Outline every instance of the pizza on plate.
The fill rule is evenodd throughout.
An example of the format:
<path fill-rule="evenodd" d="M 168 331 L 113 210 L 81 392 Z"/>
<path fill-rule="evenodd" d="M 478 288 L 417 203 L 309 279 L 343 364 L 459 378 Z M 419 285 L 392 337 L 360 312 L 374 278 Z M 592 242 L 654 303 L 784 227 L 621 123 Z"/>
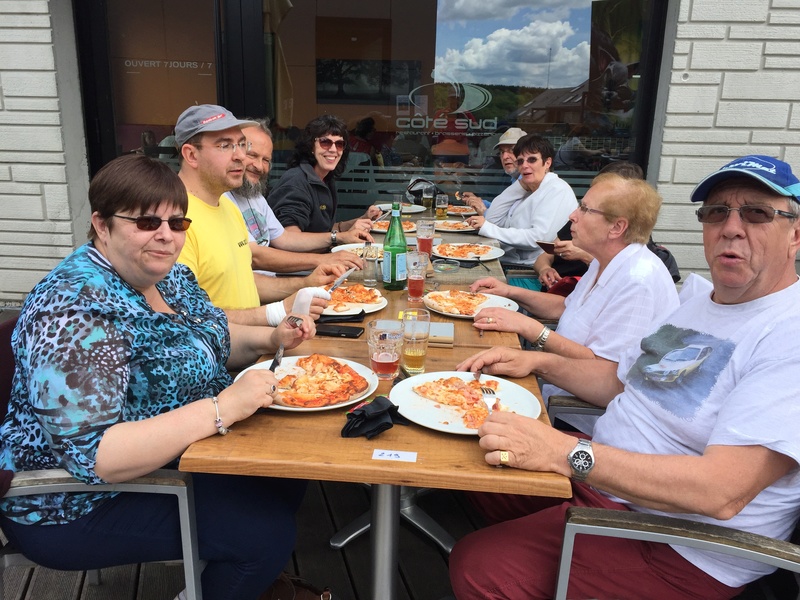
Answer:
<path fill-rule="evenodd" d="M 382 296 L 379 290 L 372 288 L 368 288 L 361 284 L 356 284 L 346 287 L 342 286 L 333 291 L 331 295 L 330 305 L 333 310 L 337 312 L 342 312 L 348 310 L 347 303 L 368 304 L 377 304 L 381 302 Z"/>
<path fill-rule="evenodd" d="M 471 244 L 467 243 L 455 244 L 446 244 L 448 243 L 437 246 L 434 252 L 438 255 L 449 258 L 474 258 L 482 256 L 488 253 L 492 250 L 492 246 L 481 244 Z"/>
<path fill-rule="evenodd" d="M 278 392 L 275 403 L 286 406 L 305 408 L 313 408 L 334 405 L 356 399 L 368 389 L 369 385 L 367 380 L 348 365 L 330 357 L 319 354 L 314 354 L 296 360 L 297 373 L 294 369 L 278 381 Z"/>
<path fill-rule="evenodd" d="M 465 221 L 444 221 L 436 223 L 436 229 L 440 230 L 449 231 L 473 231 L 474 229 L 470 224 Z"/>
<path fill-rule="evenodd" d="M 498 380 L 485 379 L 480 382 L 476 380 L 466 381 L 458 377 L 441 378 L 412 387 L 413 391 L 422 397 L 440 404 L 454 407 L 461 413 L 464 426 L 470 429 L 477 429 L 484 421 L 489 413 L 488 409 L 481 392 L 481 386 L 488 387 L 496 391 L 499 385 Z M 499 408 L 499 400 L 494 405 Z"/>
<path fill-rule="evenodd" d="M 378 221 L 372 224 L 372 231 L 378 231 L 387 232 L 389 227 L 390 223 L 389 221 Z M 402 221 L 401 224 L 404 232 L 412 232 L 416 230 L 416 226 L 414 222 L 410 221 Z"/>
<path fill-rule="evenodd" d="M 432 292 L 423 297 L 425 304 L 436 311 L 447 314 L 470 316 L 474 315 L 478 309 L 489 298 L 485 294 L 469 292 L 452 289 L 448 291 Z"/>
<path fill-rule="evenodd" d="M 456 214 L 477 213 L 472 207 L 468 206 L 455 205 L 449 204 L 447 210 L 448 212 Z"/>

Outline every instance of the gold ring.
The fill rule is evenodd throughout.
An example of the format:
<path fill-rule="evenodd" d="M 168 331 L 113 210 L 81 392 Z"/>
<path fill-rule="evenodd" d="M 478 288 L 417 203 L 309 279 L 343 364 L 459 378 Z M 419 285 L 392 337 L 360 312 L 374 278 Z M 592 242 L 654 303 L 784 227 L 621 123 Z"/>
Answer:
<path fill-rule="evenodd" d="M 503 465 L 507 465 L 509 462 L 509 451 L 500 451 L 500 464 Z"/>

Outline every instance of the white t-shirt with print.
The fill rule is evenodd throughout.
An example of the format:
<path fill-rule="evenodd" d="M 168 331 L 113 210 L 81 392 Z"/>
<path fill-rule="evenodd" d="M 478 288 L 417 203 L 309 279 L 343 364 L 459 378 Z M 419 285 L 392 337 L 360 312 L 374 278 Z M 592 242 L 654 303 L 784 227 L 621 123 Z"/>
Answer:
<path fill-rule="evenodd" d="M 620 362 L 618 374 L 626 390 L 611 402 L 605 414 L 595 424 L 594 441 L 638 453 L 700 456 L 708 445 L 760 445 L 800 462 L 800 353 L 796 350 L 800 333 L 800 282 L 790 287 L 751 302 L 734 305 L 715 304 L 705 292 L 689 298 L 656 331 L 642 340 L 641 347 L 629 350 Z M 788 539 L 800 514 L 800 474 L 797 468 L 767 488 L 731 520 L 721 521 L 698 515 L 679 515 L 697 521 L 723 525 L 780 539 Z M 675 545 L 678 554 L 728 586 L 741 586 L 775 569 L 754 562 Z M 664 513 L 630 504 L 634 510 L 658 514 Z"/>

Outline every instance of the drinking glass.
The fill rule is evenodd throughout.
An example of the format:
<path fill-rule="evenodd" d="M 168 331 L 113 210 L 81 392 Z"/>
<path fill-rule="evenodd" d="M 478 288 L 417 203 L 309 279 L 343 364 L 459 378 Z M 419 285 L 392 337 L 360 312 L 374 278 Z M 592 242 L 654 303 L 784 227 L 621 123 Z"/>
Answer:
<path fill-rule="evenodd" d="M 407 269 L 408 277 L 407 281 L 408 297 L 408 302 L 421 302 L 423 297 L 425 280 L 429 259 L 428 255 L 424 252 L 415 251 L 407 253 Z"/>
<path fill-rule="evenodd" d="M 403 351 L 402 367 L 410 375 L 425 373 L 425 362 L 430 330 L 430 311 L 422 309 L 408 309 L 403 312 L 404 334 L 405 341 Z"/>
<path fill-rule="evenodd" d="M 363 275 L 364 279 L 363 284 L 365 287 L 372 288 L 376 287 L 378 280 L 382 279 L 382 275 L 379 270 L 378 261 L 381 251 L 380 247 L 371 244 L 365 246 L 362 257 L 364 260 L 364 271 Z"/>
<path fill-rule="evenodd" d="M 435 192 L 435 186 L 431 184 L 424 186 L 422 192 L 422 200 L 423 206 L 426 210 L 432 208 L 433 204 L 433 200 Z"/>
<path fill-rule="evenodd" d="M 400 320 L 377 319 L 368 322 L 368 342 L 370 366 L 379 379 L 389 380 L 393 379 L 399 374 L 400 360 L 403 351 L 404 339 L 404 323 Z"/>
<path fill-rule="evenodd" d="M 447 217 L 447 210 L 449 202 L 447 194 L 437 194 L 435 204 L 436 207 L 435 216 L 437 220 L 446 219 Z"/>
<path fill-rule="evenodd" d="M 431 255 L 433 243 L 435 227 L 435 222 L 431 220 L 419 220 L 416 225 L 417 251 L 426 253 L 429 257 Z"/>

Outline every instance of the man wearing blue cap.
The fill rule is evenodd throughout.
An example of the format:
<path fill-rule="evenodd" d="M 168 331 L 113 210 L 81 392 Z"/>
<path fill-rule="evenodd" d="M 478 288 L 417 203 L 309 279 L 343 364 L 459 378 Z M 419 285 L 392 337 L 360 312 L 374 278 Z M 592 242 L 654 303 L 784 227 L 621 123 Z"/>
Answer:
<path fill-rule="evenodd" d="M 800 183 L 787 163 L 767 156 L 750 155 L 731 162 L 701 181 L 691 195 L 702 227 L 705 253 L 714 288 L 689 297 L 659 326 L 621 359 L 617 369 L 606 361 L 568 359 L 554 354 L 495 348 L 471 357 L 457 368 L 490 374 L 520 376 L 534 373 L 588 401 L 608 408 L 596 424 L 593 440 L 579 439 L 517 414 L 495 411 L 478 431 L 487 463 L 535 471 L 554 471 L 573 478 L 573 497 L 569 501 L 493 494 L 474 495 L 475 502 L 494 525 L 469 535 L 457 544 L 450 557 L 451 580 L 458 600 L 485 598 L 553 598 L 566 509 L 576 505 L 674 515 L 787 540 L 800 515 L 800 387 L 796 381 L 800 360 L 795 348 L 800 337 L 800 283 L 794 267 L 800 239 Z M 577 537 L 568 594 L 569 598 L 733 598 L 748 583 L 775 569 L 757 563 L 685 547 L 592 536 Z"/>

